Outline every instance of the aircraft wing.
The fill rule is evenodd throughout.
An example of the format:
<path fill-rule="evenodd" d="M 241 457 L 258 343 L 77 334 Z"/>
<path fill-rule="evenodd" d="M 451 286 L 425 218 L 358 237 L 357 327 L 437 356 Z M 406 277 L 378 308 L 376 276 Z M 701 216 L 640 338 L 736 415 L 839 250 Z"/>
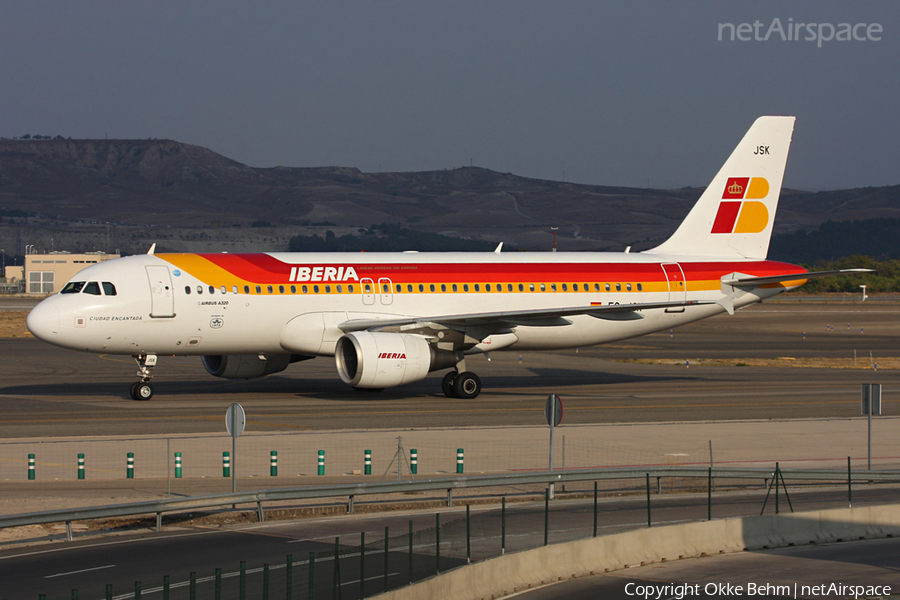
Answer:
<path fill-rule="evenodd" d="M 783 275 L 757 277 L 749 276 L 743 276 L 737 273 L 733 274 L 731 278 L 727 279 L 722 278 L 722 284 L 738 287 L 757 287 L 768 284 L 817 278 L 847 274 L 872 272 L 875 270 L 869 269 L 844 269 L 828 271 L 806 272 Z"/>
<path fill-rule="evenodd" d="M 715 304 L 711 301 L 681 301 L 679 302 L 665 302 L 603 305 L 542 309 L 535 309 L 433 316 L 405 317 L 390 319 L 355 319 L 343 322 L 337 326 L 346 333 L 367 330 L 395 330 L 407 332 L 425 329 L 448 329 L 483 328 L 487 331 L 521 325 L 546 326 L 565 325 L 570 323 L 563 318 L 568 316 L 587 315 L 602 319 L 617 320 L 632 320 L 642 318 L 637 311 Z"/>

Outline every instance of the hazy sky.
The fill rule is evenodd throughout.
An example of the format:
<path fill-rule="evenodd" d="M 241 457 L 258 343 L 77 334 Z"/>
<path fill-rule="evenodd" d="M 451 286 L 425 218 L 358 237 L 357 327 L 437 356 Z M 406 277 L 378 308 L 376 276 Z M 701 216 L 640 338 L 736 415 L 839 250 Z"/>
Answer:
<path fill-rule="evenodd" d="M 753 120 L 764 113 L 798 116 L 785 186 L 816 189 L 900 184 L 900 2 L 889 0 L 859 2 L 816 0 L 753 2 L 739 1 L 415 0 L 236 1 L 0 0 L 0 137 L 36 134 L 83 138 L 167 138 L 200 145 L 252 166 L 354 166 L 366 171 L 404 171 L 452 168 L 471 164 L 525 176 L 598 184 L 665 187 L 706 185 Z M 731 41 L 728 28 L 719 42 L 720 24 L 762 23 L 762 36 L 777 17 L 785 30 L 789 23 L 816 23 L 813 33 L 828 37 L 828 26 L 850 23 L 861 38 L 870 32 L 881 41 L 805 41 L 811 29 L 803 27 L 800 41 L 783 41 L 776 31 L 768 41 Z"/>

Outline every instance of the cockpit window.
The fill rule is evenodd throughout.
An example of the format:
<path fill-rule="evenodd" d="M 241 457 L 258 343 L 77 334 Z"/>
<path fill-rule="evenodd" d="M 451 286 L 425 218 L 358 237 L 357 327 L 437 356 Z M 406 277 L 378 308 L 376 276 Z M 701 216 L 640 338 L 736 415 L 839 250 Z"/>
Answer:
<path fill-rule="evenodd" d="M 70 294 L 79 293 L 84 286 L 86 282 L 76 282 L 72 281 L 67 283 L 64 288 L 59 292 L 62 294 Z"/>
<path fill-rule="evenodd" d="M 109 282 L 102 282 L 102 286 L 104 294 L 108 296 L 113 296 L 117 295 L 115 287 L 113 283 Z"/>
<path fill-rule="evenodd" d="M 101 291 L 98 282 L 88 282 L 83 289 L 83 293 L 94 295 L 101 295 Z"/>

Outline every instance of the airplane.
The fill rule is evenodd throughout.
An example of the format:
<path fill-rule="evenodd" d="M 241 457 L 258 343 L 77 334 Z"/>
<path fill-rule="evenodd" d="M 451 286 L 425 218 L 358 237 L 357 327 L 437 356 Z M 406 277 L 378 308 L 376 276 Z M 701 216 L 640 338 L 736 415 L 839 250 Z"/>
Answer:
<path fill-rule="evenodd" d="M 119 258 L 84 268 L 58 293 L 41 301 L 27 316 L 27 329 L 44 342 L 80 351 L 133 356 L 139 369 L 129 394 L 137 401 L 153 397 L 152 372 L 160 355 L 199 355 L 206 370 L 215 377 L 251 379 L 283 371 L 292 363 L 318 357 L 333 357 L 340 380 L 358 390 L 377 390 L 422 380 L 431 372 L 449 369 L 441 383 L 445 396 L 472 400 L 483 390 L 479 376 L 466 368 L 467 357 L 498 351 L 548 350 L 590 346 L 641 336 L 739 309 L 803 285 L 808 279 L 865 269 L 815 272 L 766 258 L 794 125 L 795 117 L 767 116 L 757 118 L 673 235 L 660 245 L 642 252 L 502 253 L 500 246 L 492 253 L 154 253 Z"/>

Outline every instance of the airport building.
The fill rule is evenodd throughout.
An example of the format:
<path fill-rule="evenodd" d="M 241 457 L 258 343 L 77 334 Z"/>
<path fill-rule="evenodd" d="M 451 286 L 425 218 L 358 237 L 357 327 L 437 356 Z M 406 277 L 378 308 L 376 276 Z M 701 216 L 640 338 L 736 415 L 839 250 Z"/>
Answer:
<path fill-rule="evenodd" d="M 26 282 L 26 294 L 49 295 L 57 292 L 77 273 L 90 265 L 119 257 L 119 254 L 108 254 L 104 252 L 91 252 L 83 254 L 71 254 L 67 252 L 54 252 L 47 254 L 29 254 L 25 256 L 24 275 Z"/>
<path fill-rule="evenodd" d="M 5 266 L 0 281 L 0 294 L 11 294 L 24 293 L 24 266 Z"/>

